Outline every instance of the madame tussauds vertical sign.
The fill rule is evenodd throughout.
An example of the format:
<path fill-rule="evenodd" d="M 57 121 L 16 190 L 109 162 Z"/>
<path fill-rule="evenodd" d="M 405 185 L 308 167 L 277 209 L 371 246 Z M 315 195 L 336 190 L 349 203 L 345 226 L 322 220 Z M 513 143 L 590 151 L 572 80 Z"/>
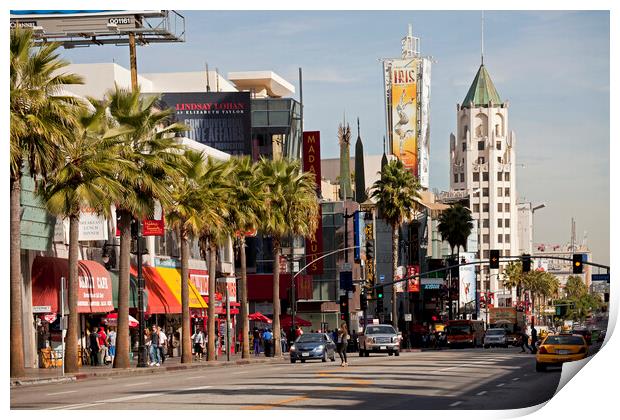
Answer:
<path fill-rule="evenodd" d="M 320 132 L 316 131 L 303 133 L 303 170 L 314 174 L 317 187 L 317 195 L 320 195 L 321 181 L 320 150 Z M 306 251 L 307 263 L 310 264 L 306 271 L 310 275 L 323 273 L 323 259 L 315 261 L 323 251 L 322 224 L 322 215 L 320 205 L 319 207 L 318 221 L 316 233 L 313 240 L 306 240 Z"/>
<path fill-rule="evenodd" d="M 171 108 L 174 112 L 175 121 L 186 125 L 190 128 L 183 135 L 195 141 L 232 155 L 251 155 L 251 101 L 249 92 L 200 92 L 196 93 L 165 93 L 161 95 L 160 108 L 164 109 Z"/>

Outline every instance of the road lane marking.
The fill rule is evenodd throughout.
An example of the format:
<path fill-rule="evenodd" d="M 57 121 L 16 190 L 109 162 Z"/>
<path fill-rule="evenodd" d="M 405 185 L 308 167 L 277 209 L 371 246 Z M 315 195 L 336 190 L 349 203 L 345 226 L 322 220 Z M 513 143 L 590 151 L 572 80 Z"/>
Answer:
<path fill-rule="evenodd" d="M 150 384 L 152 382 L 142 382 L 138 383 L 135 383 L 123 385 L 123 387 L 139 386 L 140 385 Z"/>
<path fill-rule="evenodd" d="M 461 404 L 462 404 L 463 401 L 457 401 L 449 405 L 452 407 L 455 407 Z"/>
<path fill-rule="evenodd" d="M 167 394 L 165 393 L 149 393 L 151 394 L 134 395 L 116 398 L 98 401 L 96 402 L 101 403 L 108 403 L 121 402 L 133 400 L 137 399 L 146 398 L 158 397 Z"/>
<path fill-rule="evenodd" d="M 195 377 L 191 377 L 185 378 L 189 380 L 192 379 L 197 379 L 204 378 L 204 376 L 193 376 Z"/>
<path fill-rule="evenodd" d="M 500 383 L 502 384 L 498 384 L 497 387 L 502 387 L 506 384 L 504 383 Z"/>
<path fill-rule="evenodd" d="M 482 391 L 478 393 L 475 395 L 481 396 L 487 393 L 487 391 Z"/>
<path fill-rule="evenodd" d="M 517 377 L 518 378 L 514 378 L 511 380 L 516 381 L 520 380 L 521 379 Z"/>
<path fill-rule="evenodd" d="M 65 410 L 79 409 L 98 405 L 102 405 L 102 403 L 82 403 L 78 404 L 74 404 L 57 407 L 52 407 L 48 409 L 55 410 L 60 410 L 67 409 Z"/>
<path fill-rule="evenodd" d="M 78 392 L 77 390 L 74 390 L 70 391 L 65 391 L 52 393 L 48 393 L 47 396 L 59 395 L 63 394 L 74 393 Z"/>
<path fill-rule="evenodd" d="M 250 372 L 246 370 L 247 371 L 244 371 L 232 372 L 231 375 L 237 375 L 242 374 Z"/>
<path fill-rule="evenodd" d="M 308 396 L 304 395 L 304 396 L 289 398 L 290 399 L 280 400 L 275 402 L 262 405 L 251 406 L 247 407 L 242 407 L 241 410 L 261 410 L 272 409 L 278 407 L 284 406 L 284 405 L 289 403 L 294 402 L 305 400 L 309 398 Z"/>

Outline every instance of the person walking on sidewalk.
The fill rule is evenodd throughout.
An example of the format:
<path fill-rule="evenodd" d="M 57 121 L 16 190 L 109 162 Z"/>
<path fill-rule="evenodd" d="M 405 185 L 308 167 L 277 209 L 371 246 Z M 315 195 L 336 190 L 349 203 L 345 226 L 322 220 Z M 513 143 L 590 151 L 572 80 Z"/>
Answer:
<path fill-rule="evenodd" d="M 98 341 L 99 347 L 98 358 L 98 362 L 99 366 L 104 364 L 107 350 L 106 344 L 107 336 L 106 334 L 103 326 L 99 326 Z"/>
<path fill-rule="evenodd" d="M 193 343 L 194 349 L 194 353 L 197 360 L 201 361 L 203 356 L 204 344 L 204 336 L 201 330 L 198 326 L 195 332 L 192 336 L 191 338 Z"/>
<path fill-rule="evenodd" d="M 534 326 L 535 325 L 532 325 L 531 334 L 531 350 L 532 354 L 535 354 L 537 350 L 536 343 L 538 338 L 537 335 L 537 331 Z"/>
<path fill-rule="evenodd" d="M 99 338 L 95 327 L 93 327 L 92 331 L 89 336 L 90 362 L 92 366 L 98 366 L 98 356 L 100 348 L 99 345 Z"/>
<path fill-rule="evenodd" d="M 163 364 L 165 360 L 166 350 L 168 340 L 166 335 L 161 328 L 158 325 L 157 329 L 159 337 L 159 348 L 161 364 Z"/>
<path fill-rule="evenodd" d="M 107 336 L 108 344 L 108 353 L 110 357 L 110 362 L 112 366 L 114 361 L 115 356 L 116 340 L 117 333 L 112 326 L 109 331 Z"/>
<path fill-rule="evenodd" d="M 348 344 L 349 336 L 348 330 L 347 326 L 345 322 L 343 322 L 340 327 L 338 331 L 337 340 L 338 340 L 337 345 L 338 352 L 341 359 L 341 366 L 348 366 L 347 358 L 346 353 Z"/>
<path fill-rule="evenodd" d="M 253 346 L 254 354 L 255 356 L 259 356 L 260 352 L 260 335 L 259 331 L 257 327 L 254 327 L 253 334 Z"/>
<path fill-rule="evenodd" d="M 520 340 L 521 349 L 521 353 L 523 353 L 526 351 L 524 347 L 525 347 L 531 352 L 532 350 L 528 343 L 529 336 L 527 334 L 524 330 L 520 330 L 519 334 Z"/>
<path fill-rule="evenodd" d="M 159 349 L 160 341 L 159 334 L 157 330 L 157 325 L 152 325 L 152 331 L 150 335 L 151 341 L 150 352 L 151 356 L 151 360 L 150 366 L 160 366 L 160 359 L 159 355 L 160 353 Z"/>
<path fill-rule="evenodd" d="M 266 357 L 270 357 L 271 356 L 272 348 L 272 342 L 273 336 L 270 329 L 268 329 L 263 333 L 264 351 Z"/>

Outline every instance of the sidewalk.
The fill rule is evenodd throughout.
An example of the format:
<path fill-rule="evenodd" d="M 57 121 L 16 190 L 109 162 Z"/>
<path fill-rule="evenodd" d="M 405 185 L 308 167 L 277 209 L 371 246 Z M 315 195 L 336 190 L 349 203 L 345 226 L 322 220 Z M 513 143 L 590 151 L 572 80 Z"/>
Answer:
<path fill-rule="evenodd" d="M 249 359 L 242 359 L 240 354 L 231 355 L 229 363 L 225 355 L 212 362 L 202 361 L 193 361 L 192 363 L 182 364 L 180 357 L 166 358 L 166 362 L 159 367 L 154 367 L 137 368 L 137 359 L 130 361 L 130 368 L 126 369 L 115 369 L 110 366 L 82 366 L 77 374 L 70 374 L 62 375 L 62 368 L 26 368 L 26 376 L 22 378 L 11 378 L 10 383 L 11 387 L 42 384 L 70 382 L 97 377 L 108 377 L 138 375 L 147 375 L 160 373 L 168 371 L 175 371 L 189 369 L 209 368 L 261 363 L 277 363 L 288 359 L 288 352 L 280 358 L 275 357 L 255 356 L 252 354 Z"/>

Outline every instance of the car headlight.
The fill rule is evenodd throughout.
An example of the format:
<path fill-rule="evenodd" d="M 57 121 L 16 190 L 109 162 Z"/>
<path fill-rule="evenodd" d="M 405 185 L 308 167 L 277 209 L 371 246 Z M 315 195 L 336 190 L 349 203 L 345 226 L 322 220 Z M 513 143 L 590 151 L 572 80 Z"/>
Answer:
<path fill-rule="evenodd" d="M 295 351 L 296 349 L 295 345 L 293 345 L 290 347 L 290 351 Z"/>
<path fill-rule="evenodd" d="M 324 345 L 320 345 L 314 349 L 317 351 L 322 351 L 324 349 Z"/>

